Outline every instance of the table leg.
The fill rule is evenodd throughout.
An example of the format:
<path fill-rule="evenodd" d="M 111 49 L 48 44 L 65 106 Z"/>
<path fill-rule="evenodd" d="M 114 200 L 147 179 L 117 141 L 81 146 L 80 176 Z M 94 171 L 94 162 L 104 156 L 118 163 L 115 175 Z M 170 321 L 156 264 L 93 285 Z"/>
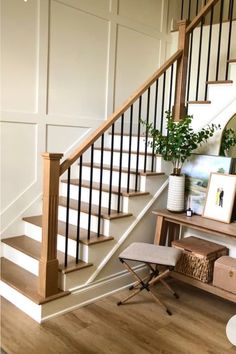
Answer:
<path fill-rule="evenodd" d="M 154 244 L 159 245 L 165 245 L 166 243 L 167 234 L 168 226 L 166 221 L 165 220 L 163 216 L 157 216 L 156 227 L 154 242 Z"/>

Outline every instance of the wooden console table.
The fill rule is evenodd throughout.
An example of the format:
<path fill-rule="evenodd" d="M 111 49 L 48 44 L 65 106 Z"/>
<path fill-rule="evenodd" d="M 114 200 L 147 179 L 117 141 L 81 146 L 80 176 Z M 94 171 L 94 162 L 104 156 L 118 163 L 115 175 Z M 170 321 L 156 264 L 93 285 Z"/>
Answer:
<path fill-rule="evenodd" d="M 171 241 L 179 238 L 180 234 L 180 227 L 183 226 L 200 231 L 204 233 L 210 234 L 217 235 L 221 237 L 228 237 L 236 239 L 236 222 L 231 223 L 227 224 L 213 220 L 207 219 L 203 217 L 196 215 L 191 217 L 187 217 L 185 213 L 172 213 L 165 209 L 161 210 L 153 211 L 153 212 L 157 217 L 155 238 L 154 243 L 158 245 L 165 245 L 166 243 L 171 246 Z M 231 293 L 222 289 L 215 287 L 210 283 L 204 283 L 198 280 L 182 274 L 176 272 L 172 272 L 171 275 L 174 278 L 180 280 L 184 282 L 202 289 L 226 299 L 236 303 L 236 294 Z"/>

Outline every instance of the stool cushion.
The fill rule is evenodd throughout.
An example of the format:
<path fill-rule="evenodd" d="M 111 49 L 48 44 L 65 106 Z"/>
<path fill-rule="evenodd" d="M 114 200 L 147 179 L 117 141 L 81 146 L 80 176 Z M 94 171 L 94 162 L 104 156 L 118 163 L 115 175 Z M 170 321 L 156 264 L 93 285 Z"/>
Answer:
<path fill-rule="evenodd" d="M 140 242 L 135 242 L 128 246 L 119 256 L 119 258 L 135 261 L 140 261 L 140 262 L 157 264 L 162 265 L 175 266 L 182 252 L 181 250 L 170 247 L 165 246 L 161 246 Z"/>

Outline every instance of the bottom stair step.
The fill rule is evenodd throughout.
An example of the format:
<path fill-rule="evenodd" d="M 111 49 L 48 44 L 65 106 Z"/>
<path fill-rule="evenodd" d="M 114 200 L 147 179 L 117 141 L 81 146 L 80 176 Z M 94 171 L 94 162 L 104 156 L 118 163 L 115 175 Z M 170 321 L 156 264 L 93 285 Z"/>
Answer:
<path fill-rule="evenodd" d="M 21 252 L 39 261 L 40 257 L 40 255 L 41 243 L 30 238 L 24 235 L 20 236 L 18 236 L 2 240 L 3 243 L 11 247 L 16 249 Z M 83 261 L 79 260 L 78 264 L 76 264 L 75 259 L 74 257 L 70 256 L 69 255 L 67 261 L 68 259 L 67 267 L 64 266 L 64 253 L 59 251 L 57 251 L 57 256 L 59 263 L 59 271 L 60 271 L 66 274 L 67 273 L 77 270 L 85 268 L 92 265 L 91 263 L 87 263 Z"/>
<path fill-rule="evenodd" d="M 63 291 L 58 288 L 58 293 L 45 299 L 41 297 L 38 293 L 38 277 L 18 266 L 14 263 L 4 258 L 1 258 L 1 281 L 2 281 L 13 288 L 19 292 L 23 295 L 27 297 L 35 303 L 39 305 L 53 300 L 60 297 L 65 296 L 71 293 L 68 291 Z"/>

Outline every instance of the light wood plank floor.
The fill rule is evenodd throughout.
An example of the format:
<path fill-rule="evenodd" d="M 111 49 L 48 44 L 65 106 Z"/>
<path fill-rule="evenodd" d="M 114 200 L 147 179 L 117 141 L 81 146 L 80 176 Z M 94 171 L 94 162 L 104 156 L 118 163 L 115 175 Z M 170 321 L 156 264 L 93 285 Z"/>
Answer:
<path fill-rule="evenodd" d="M 236 305 L 194 288 L 177 282 L 175 287 L 181 298 L 177 300 L 163 288 L 157 288 L 161 299 L 165 297 L 165 301 L 174 315 L 168 316 L 153 300 L 147 293 L 143 292 L 128 304 L 119 307 L 115 304 L 121 297 L 126 296 L 127 291 L 123 291 L 103 299 L 95 303 L 50 320 L 41 325 L 36 323 L 3 298 L 1 315 L 2 321 L 2 348 L 9 354 L 77 354 L 147 354 L 151 353 L 160 354 L 227 354 L 236 353 L 236 349 L 227 339 L 225 332 L 226 324 L 230 317 L 236 314 Z"/>

